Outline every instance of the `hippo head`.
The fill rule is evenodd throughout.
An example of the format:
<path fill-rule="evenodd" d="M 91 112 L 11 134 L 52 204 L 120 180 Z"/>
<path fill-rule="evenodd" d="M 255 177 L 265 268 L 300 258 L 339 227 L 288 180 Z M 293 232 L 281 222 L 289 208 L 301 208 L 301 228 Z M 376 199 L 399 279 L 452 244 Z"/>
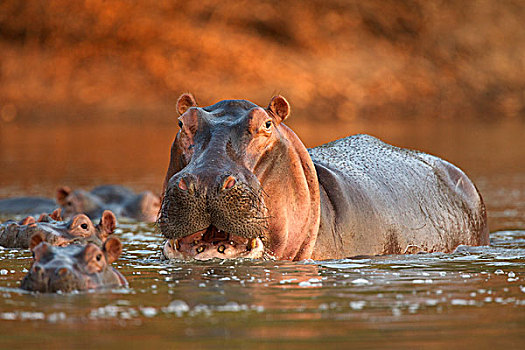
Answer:
<path fill-rule="evenodd" d="M 241 257 L 260 258 L 273 255 L 286 239 L 287 229 L 280 229 L 275 226 L 287 226 L 279 221 L 279 210 L 275 198 L 293 203 L 294 199 L 277 195 L 279 183 L 288 185 L 286 178 L 290 173 L 289 168 L 301 168 L 300 161 L 288 154 L 296 152 L 291 146 L 287 129 L 281 122 L 289 115 L 289 104 L 282 96 L 275 96 L 266 109 L 246 100 L 226 100 L 207 107 L 198 108 L 193 96 L 184 93 L 177 102 L 180 129 L 172 146 L 170 163 L 164 185 L 164 195 L 158 221 L 160 231 L 168 239 L 164 247 L 164 256 L 168 258 L 186 259 L 235 258 Z"/>
<path fill-rule="evenodd" d="M 160 208 L 161 202 L 161 198 L 149 191 L 146 191 L 139 194 L 133 196 L 131 199 L 124 203 L 122 210 L 122 214 L 127 217 L 134 218 L 140 221 L 147 222 L 155 222 L 157 218 Z"/>
<path fill-rule="evenodd" d="M 127 282 L 121 274 L 110 266 L 112 262 L 116 261 L 122 252 L 122 245 L 118 238 L 112 237 L 106 240 L 101 248 L 94 244 L 90 243 L 84 246 L 78 245 L 70 245 L 66 247 L 54 247 L 44 241 L 43 235 L 36 234 L 31 238 L 30 249 L 33 254 L 33 264 L 21 283 L 21 288 L 29 291 L 46 292 L 70 292 L 76 290 L 80 291 L 108 287 L 126 286 Z"/>
<path fill-rule="evenodd" d="M 100 247 L 108 236 L 113 233 L 117 223 L 115 216 L 111 211 L 107 210 L 103 212 L 99 223 L 95 226 L 90 219 L 85 214 L 77 214 L 67 221 L 56 220 L 52 217 L 42 215 L 37 222 L 30 223 L 28 229 L 33 233 L 41 233 L 45 241 L 52 245 L 59 246 L 64 246 L 73 243 L 94 243 Z"/>
<path fill-rule="evenodd" d="M 56 200 L 61 207 L 63 217 L 70 218 L 76 214 L 83 213 L 92 218 L 98 217 L 102 214 L 104 205 L 99 198 L 91 193 L 81 189 L 73 190 L 66 186 L 57 189 Z"/>
<path fill-rule="evenodd" d="M 77 214 L 67 221 L 63 221 L 60 215 L 60 209 L 56 209 L 52 214 L 43 214 L 36 220 L 32 216 L 27 217 L 20 222 L 10 221 L 0 225 L 0 245 L 5 247 L 18 248 L 27 248 L 33 234 L 38 233 L 42 235 L 47 243 L 57 246 L 65 246 L 73 243 L 78 244 L 83 244 L 91 242 L 101 246 L 110 234 L 112 234 L 117 224 L 115 216 L 110 210 L 104 211 L 99 223 L 96 226 L 85 214 Z"/>

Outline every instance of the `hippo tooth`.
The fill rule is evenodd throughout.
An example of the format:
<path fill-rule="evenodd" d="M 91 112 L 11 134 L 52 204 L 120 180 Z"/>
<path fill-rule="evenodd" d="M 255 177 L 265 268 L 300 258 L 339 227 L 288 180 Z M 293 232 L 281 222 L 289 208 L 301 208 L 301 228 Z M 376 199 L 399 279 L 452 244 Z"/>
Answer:
<path fill-rule="evenodd" d="M 181 246 L 181 245 L 178 239 L 175 239 L 174 242 L 173 246 L 176 247 L 177 250 L 180 250 Z"/>
<path fill-rule="evenodd" d="M 205 250 L 204 246 L 199 246 L 201 247 L 197 248 L 197 253 L 201 253 Z"/>
<path fill-rule="evenodd" d="M 224 253 L 225 249 L 226 249 L 224 245 L 220 245 L 218 248 L 218 252 L 220 253 Z"/>
<path fill-rule="evenodd" d="M 246 248 L 247 251 L 251 251 L 253 249 L 257 247 L 257 240 L 258 239 L 255 238 L 251 239 L 248 243 L 248 244 Z"/>

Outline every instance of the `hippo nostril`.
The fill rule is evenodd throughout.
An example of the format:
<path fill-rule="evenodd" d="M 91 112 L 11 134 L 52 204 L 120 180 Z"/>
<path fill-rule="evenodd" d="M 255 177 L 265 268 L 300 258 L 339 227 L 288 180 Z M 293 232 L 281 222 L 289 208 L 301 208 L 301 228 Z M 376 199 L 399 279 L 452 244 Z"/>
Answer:
<path fill-rule="evenodd" d="M 181 179 L 178 184 L 178 186 L 181 190 L 186 191 L 188 190 L 188 187 L 185 181 L 183 180 L 185 179 Z"/>
<path fill-rule="evenodd" d="M 185 176 L 178 181 L 177 186 L 180 190 L 185 191 L 187 191 L 190 195 L 194 195 L 195 193 L 195 184 L 191 176 Z"/>
<path fill-rule="evenodd" d="M 236 183 L 236 179 L 232 176 L 230 175 L 224 180 L 222 188 L 223 190 L 232 188 Z"/>
<path fill-rule="evenodd" d="M 61 268 L 56 271 L 57 275 L 61 276 L 59 277 L 64 277 L 68 275 L 69 274 L 69 270 L 65 267 L 63 267 Z"/>

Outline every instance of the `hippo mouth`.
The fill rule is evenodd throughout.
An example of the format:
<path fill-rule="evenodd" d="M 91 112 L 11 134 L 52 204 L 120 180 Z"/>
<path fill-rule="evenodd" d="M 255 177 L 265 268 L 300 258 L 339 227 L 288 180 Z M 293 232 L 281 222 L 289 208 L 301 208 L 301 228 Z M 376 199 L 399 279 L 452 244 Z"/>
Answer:
<path fill-rule="evenodd" d="M 187 260 L 191 259 L 200 260 L 207 260 L 215 258 L 224 259 L 246 258 L 253 259 L 258 259 L 263 257 L 265 251 L 262 239 L 259 237 L 248 238 L 222 231 L 218 229 L 215 226 L 211 225 L 207 228 L 177 239 L 171 238 L 166 241 L 163 248 L 163 257 L 167 259 L 174 259 Z"/>

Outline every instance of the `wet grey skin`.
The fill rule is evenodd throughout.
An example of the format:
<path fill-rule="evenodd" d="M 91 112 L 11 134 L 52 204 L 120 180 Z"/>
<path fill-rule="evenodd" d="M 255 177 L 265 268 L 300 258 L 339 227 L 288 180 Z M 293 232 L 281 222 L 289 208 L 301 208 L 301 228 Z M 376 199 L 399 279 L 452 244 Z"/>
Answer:
<path fill-rule="evenodd" d="M 264 253 L 254 257 L 272 257 L 289 260 L 316 259 L 335 259 L 360 255 L 402 254 L 422 252 L 451 252 L 459 245 L 489 245 L 486 210 L 481 195 L 470 179 L 456 166 L 435 156 L 389 145 L 370 135 L 354 135 L 307 150 L 294 133 L 283 122 L 289 114 L 289 105 L 283 97 L 275 96 L 266 110 L 246 100 L 226 100 L 207 107 L 198 107 L 192 95 L 184 94 L 178 100 L 181 128 L 174 141 L 165 182 L 165 191 L 158 222 L 161 233 L 168 239 L 163 249 L 165 257 L 179 259 L 226 257 L 225 249 L 233 248 L 238 256 L 244 256 L 260 242 L 264 243 Z M 266 125 L 268 129 L 264 140 L 259 136 Z M 254 133 L 254 119 L 260 126 Z"/>
<path fill-rule="evenodd" d="M 103 246 L 99 247 L 92 243 L 85 245 L 71 245 L 64 247 L 50 246 L 38 233 L 32 237 L 31 248 L 33 255 L 33 262 L 27 274 L 21 282 L 21 288 L 30 291 L 44 293 L 67 292 L 120 287 L 128 285 L 126 279 L 114 268 L 109 265 L 118 258 L 122 251 L 122 246 L 118 238 L 110 237 L 105 241 Z"/>
<path fill-rule="evenodd" d="M 42 215 L 37 222 L 33 217 L 26 218 L 20 222 L 8 221 L 0 224 L 0 246 L 7 248 L 28 248 L 32 236 L 37 233 L 41 234 L 44 240 L 52 245 L 63 246 L 71 244 L 80 244 L 93 243 L 99 246 L 107 239 L 108 235 L 112 234 L 117 224 L 114 214 L 110 211 L 105 211 L 102 216 L 99 223 L 95 226 L 92 222 L 86 215 L 82 214 L 75 215 L 72 219 L 65 221 L 58 217 L 56 219 L 48 215 Z"/>
<path fill-rule="evenodd" d="M 50 213 L 58 207 L 57 203 L 52 199 L 48 198 L 38 197 L 18 197 L 14 198 L 0 199 L 0 215 L 4 216 L 21 215 L 34 215 L 38 216 L 42 213 Z"/>

